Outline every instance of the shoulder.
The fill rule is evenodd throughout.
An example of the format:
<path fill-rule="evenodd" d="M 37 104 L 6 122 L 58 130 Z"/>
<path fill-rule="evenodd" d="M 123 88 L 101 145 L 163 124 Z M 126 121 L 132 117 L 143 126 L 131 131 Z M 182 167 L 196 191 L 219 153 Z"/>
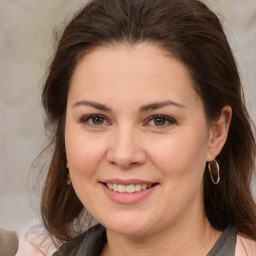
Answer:
<path fill-rule="evenodd" d="M 98 255 L 102 249 L 106 241 L 106 235 L 105 228 L 101 225 L 99 224 L 92 227 L 82 234 L 76 237 L 71 240 L 66 242 L 62 245 L 60 247 L 57 252 L 55 252 L 54 256 L 60 256 L 67 255 L 71 256 L 76 255 Z"/>
<path fill-rule="evenodd" d="M 32 223 L 32 225 L 28 227 L 25 231 L 20 234 L 19 235 L 19 247 L 16 256 L 51 256 L 57 249 L 58 245 L 52 240 L 50 236 L 44 228 L 42 224 L 36 224 Z"/>
<path fill-rule="evenodd" d="M 16 232 L 14 232 L 6 230 L 0 228 L 0 255 L 15 255 L 18 249 L 18 238 Z"/>
<path fill-rule="evenodd" d="M 88 235 L 88 234 L 89 233 L 85 232 L 76 237 L 71 240 L 68 241 L 61 245 L 57 251 L 53 254 L 54 256 L 65 255 L 76 255 L 77 253 L 77 252 L 84 242 L 83 242 Z"/>
<path fill-rule="evenodd" d="M 237 240 L 236 251 L 235 256 L 255 256 L 256 254 L 256 242 L 252 240 L 245 238 L 239 235 L 237 235 Z"/>

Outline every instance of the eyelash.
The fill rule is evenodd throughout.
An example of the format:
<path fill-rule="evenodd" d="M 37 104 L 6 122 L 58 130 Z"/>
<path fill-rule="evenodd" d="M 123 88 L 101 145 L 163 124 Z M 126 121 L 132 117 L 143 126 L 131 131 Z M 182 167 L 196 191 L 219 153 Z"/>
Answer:
<path fill-rule="evenodd" d="M 177 124 L 176 120 L 170 117 L 165 115 L 157 114 L 158 115 L 153 115 L 149 117 L 146 119 L 146 123 L 142 126 L 153 126 L 157 128 L 158 129 L 164 128 L 174 124 Z M 96 125 L 98 124 L 89 123 L 90 119 L 97 118 L 99 118 L 103 120 L 103 122 L 107 122 L 108 125 L 110 123 L 107 118 L 103 115 L 97 114 L 92 114 L 81 118 L 80 121 L 80 122 L 89 126 L 98 127 L 105 125 L 106 124 L 102 124 Z M 152 121 L 156 120 L 157 119 L 161 119 L 165 122 L 163 125 L 158 126 L 154 124 L 148 124 Z M 167 121 L 168 124 L 166 124 Z"/>
<path fill-rule="evenodd" d="M 109 123 L 104 115 L 94 114 L 92 114 L 81 118 L 80 121 L 81 123 L 91 126 L 96 127 L 100 127 L 104 124 L 101 125 L 91 124 L 89 122 L 90 119 L 97 118 L 103 119 L 103 122 L 107 122 Z"/>
<path fill-rule="evenodd" d="M 165 115 L 158 114 L 156 115 L 150 116 L 146 121 L 146 125 L 143 126 L 154 126 L 158 128 L 158 129 L 165 128 L 171 125 L 176 124 L 177 124 L 176 120 L 174 120 L 174 119 L 170 117 Z M 156 120 L 157 119 L 161 119 L 168 123 L 169 124 L 164 123 L 166 124 L 158 126 L 154 124 L 155 125 L 148 125 L 149 122 Z"/>

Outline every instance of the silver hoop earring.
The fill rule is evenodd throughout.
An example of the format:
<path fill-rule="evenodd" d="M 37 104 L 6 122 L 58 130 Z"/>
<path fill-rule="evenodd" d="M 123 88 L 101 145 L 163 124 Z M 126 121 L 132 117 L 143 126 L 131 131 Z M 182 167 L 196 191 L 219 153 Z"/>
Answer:
<path fill-rule="evenodd" d="M 66 179 L 66 183 L 68 186 L 71 185 L 71 180 L 69 172 Z M 69 168 L 68 163 L 66 163 L 66 167 L 68 171 Z"/>
<path fill-rule="evenodd" d="M 217 161 L 216 160 L 212 160 L 214 161 L 208 162 L 208 167 L 211 179 L 213 184 L 217 185 L 218 184 L 220 180 L 220 176 L 219 165 Z M 213 177 L 211 166 L 212 163 L 215 163 L 217 174 L 217 180 L 215 181 Z"/>

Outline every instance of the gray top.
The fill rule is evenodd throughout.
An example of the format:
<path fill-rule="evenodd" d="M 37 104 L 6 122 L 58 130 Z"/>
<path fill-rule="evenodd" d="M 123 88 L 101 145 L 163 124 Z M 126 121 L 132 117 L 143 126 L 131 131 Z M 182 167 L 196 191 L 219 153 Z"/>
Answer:
<path fill-rule="evenodd" d="M 237 234 L 236 229 L 235 227 L 230 225 L 224 231 L 221 236 L 218 240 L 215 245 L 208 254 L 207 256 L 235 256 L 236 243 L 237 239 Z"/>
<path fill-rule="evenodd" d="M 53 254 L 53 256 L 99 256 L 104 246 L 107 241 L 106 232 L 105 228 L 100 224 L 92 227 L 84 233 L 69 241 L 63 244 L 58 250 L 58 251 Z M 207 255 L 208 256 L 235 256 L 235 251 L 237 236 L 236 227 L 229 225 L 224 231 L 221 236 L 218 240 L 215 245 Z"/>

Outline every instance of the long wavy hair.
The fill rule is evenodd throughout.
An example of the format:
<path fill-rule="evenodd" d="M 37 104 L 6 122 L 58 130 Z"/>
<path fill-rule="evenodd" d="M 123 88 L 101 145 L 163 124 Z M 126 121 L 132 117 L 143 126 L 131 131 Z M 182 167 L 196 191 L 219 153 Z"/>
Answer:
<path fill-rule="evenodd" d="M 242 235 L 256 241 L 256 207 L 250 189 L 250 182 L 253 174 L 256 149 L 252 123 L 245 106 L 242 88 L 235 60 L 219 19 L 205 4 L 197 0 L 92 0 L 85 7 L 78 11 L 64 30 L 58 42 L 55 54 L 49 68 L 42 95 L 42 101 L 46 116 L 45 124 L 51 135 L 50 144 L 53 150 L 41 201 L 41 212 L 44 223 L 49 232 L 61 241 L 71 240 L 74 224 L 84 211 L 84 207 L 76 195 L 72 186 L 67 186 L 66 181 L 67 173 L 64 135 L 66 106 L 71 77 L 78 62 L 86 55 L 87 51 L 99 46 L 125 44 L 133 45 L 145 42 L 151 43 L 169 52 L 183 63 L 189 71 L 194 83 L 194 89 L 202 99 L 207 119 L 210 122 L 218 119 L 222 108 L 227 105 L 231 106 L 233 113 L 227 140 L 221 152 L 217 157 L 221 170 L 221 182 L 217 185 L 212 184 L 209 174 L 206 168 L 203 180 L 204 188 L 204 205 L 206 214 L 211 224 L 215 229 L 222 230 L 231 222 Z"/>

